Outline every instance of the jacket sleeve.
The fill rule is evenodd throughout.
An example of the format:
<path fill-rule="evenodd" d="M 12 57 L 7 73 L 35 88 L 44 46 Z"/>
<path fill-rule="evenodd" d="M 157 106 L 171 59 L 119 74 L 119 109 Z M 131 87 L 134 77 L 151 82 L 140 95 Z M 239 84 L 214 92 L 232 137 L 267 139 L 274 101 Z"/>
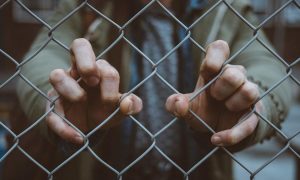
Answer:
<path fill-rule="evenodd" d="M 261 142 L 265 139 L 274 135 L 275 131 L 265 120 L 280 128 L 280 125 L 286 116 L 288 112 L 291 101 L 291 92 L 289 79 L 287 79 L 274 89 L 270 91 L 270 93 L 266 94 L 266 91 L 273 88 L 273 86 L 287 75 L 287 67 L 268 50 L 256 40 L 252 43 L 234 59 L 233 64 L 239 64 L 244 66 L 247 70 L 247 75 L 249 80 L 252 81 L 258 85 L 262 96 L 267 94 L 262 98 L 262 102 L 265 108 L 262 114 L 264 118 L 260 118 L 259 123 L 254 133 L 243 142 L 233 148 L 237 150 L 256 143 Z M 241 48 L 253 37 L 254 31 L 243 22 L 240 22 L 239 30 L 232 44 L 231 49 L 233 53 L 237 52 Z M 244 15 L 245 18 L 254 25 L 257 25 L 258 23 L 252 12 L 251 8 L 246 8 Z M 271 45 L 262 31 L 258 30 L 258 39 L 262 41 L 267 46 L 272 50 L 276 52 Z"/>
<path fill-rule="evenodd" d="M 48 81 L 49 75 L 52 70 L 56 68 L 60 68 L 65 69 L 69 67 L 69 52 L 55 42 L 48 34 L 50 30 L 45 27 L 41 29 L 30 50 L 25 57 L 23 61 L 24 65 L 20 66 L 21 74 L 46 95 L 51 86 Z M 21 78 L 19 78 L 17 85 L 17 94 L 22 108 L 30 122 L 33 122 L 39 119 L 45 112 L 45 107 L 46 99 Z M 81 20 L 80 13 L 76 12 L 70 16 L 71 17 L 64 21 L 52 32 L 53 37 L 68 47 L 72 41 L 81 35 L 82 28 L 81 27 Z M 74 10 L 77 4 L 75 0 L 66 0 L 61 2 L 51 18 L 47 22 L 52 27 L 56 27 L 56 24 L 60 22 L 63 18 Z M 38 124 L 39 129 L 45 136 L 47 133 L 47 129 L 43 120 L 42 122 Z M 44 46 L 45 46 L 37 55 L 32 57 L 32 55 Z M 29 61 L 25 62 L 27 58 Z M 50 38 L 51 40 L 47 43 Z"/>

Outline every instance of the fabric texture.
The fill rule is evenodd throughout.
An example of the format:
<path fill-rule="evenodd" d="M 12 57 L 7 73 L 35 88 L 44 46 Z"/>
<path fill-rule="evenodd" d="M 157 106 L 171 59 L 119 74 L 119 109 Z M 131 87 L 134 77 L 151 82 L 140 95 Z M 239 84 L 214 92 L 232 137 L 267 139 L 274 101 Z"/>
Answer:
<path fill-rule="evenodd" d="M 154 6 L 147 10 L 145 14 L 138 20 L 140 23 L 140 30 L 144 37 L 141 45 L 141 49 L 146 56 L 156 63 L 168 53 L 175 45 L 173 37 L 174 31 L 174 26 L 172 22 L 162 10 Z M 173 119 L 172 115 L 166 112 L 164 107 L 165 99 L 170 95 L 170 91 L 166 85 L 156 76 L 153 76 L 142 86 L 138 90 L 138 94 L 143 100 L 143 110 L 137 117 L 149 131 L 154 134 L 164 127 L 169 121 Z M 166 179 L 168 172 L 172 167 L 171 163 L 167 162 L 157 151 L 152 151 L 143 162 L 145 168 L 141 169 L 142 177 L 136 178 L 137 179 L 148 176 L 152 176 L 153 179 Z M 181 131 L 178 123 L 176 123 L 158 137 L 158 145 L 165 153 L 171 157 L 174 157 L 174 150 L 176 149 L 180 150 L 180 137 Z M 169 56 L 158 66 L 157 71 L 162 77 L 166 78 L 168 82 L 176 88 L 178 83 L 178 54 L 175 52 Z M 135 143 L 138 152 L 142 150 L 150 144 L 148 135 L 140 128 L 137 128 Z M 145 58 L 141 57 L 137 54 L 138 59 L 135 61 L 141 61 L 139 68 L 141 73 L 136 75 L 142 79 L 146 78 L 153 72 L 153 67 Z M 157 174 L 152 172 L 157 171 Z M 136 176 L 140 176 L 137 173 Z M 147 174 L 148 172 L 152 174 Z"/>
<path fill-rule="evenodd" d="M 220 8 L 216 8 L 211 14 L 195 25 L 191 32 L 196 42 L 205 47 L 210 42 L 206 39 L 212 31 L 216 34 L 211 40 L 221 39 L 227 41 L 231 50 L 231 54 L 235 53 L 251 39 L 253 32 L 233 13 L 227 9 L 222 17 L 216 16 Z M 234 59 L 233 63 L 242 65 L 246 67 L 249 78 L 258 84 L 262 92 L 269 88 L 285 75 L 285 68 L 273 56 L 255 40 L 249 47 Z M 49 73 L 56 68 L 62 68 L 66 69 L 70 66 L 69 53 L 55 43 L 51 41 L 43 51 L 21 68 L 22 74 L 45 93 L 52 87 L 48 82 Z M 27 140 L 27 145 L 33 142 L 37 142 L 32 150 L 28 148 L 37 160 L 41 159 L 45 167 L 52 169 L 68 157 L 59 150 L 59 145 L 55 143 L 55 138 L 42 121 L 32 134 L 31 139 Z M 55 179 L 112 179 L 116 177 L 86 152 L 84 152 L 79 156 L 70 162 L 56 174 Z M 127 124 L 123 123 L 122 125 L 110 131 L 104 140 L 103 146 L 99 145 L 94 148 L 101 148 L 97 152 L 109 162 L 121 169 L 134 159 L 130 159 L 125 155 L 130 153 L 130 144 L 124 141 L 124 128 Z M 29 124 L 35 121 L 43 114 L 46 100 L 22 80 L 20 78 L 17 90 L 21 106 L 28 120 L 23 116 L 18 118 L 14 127 L 18 127 L 18 120 Z M 218 151 L 191 174 L 191 180 L 200 178 L 218 180 L 225 179 L 232 179 L 231 162 L 230 157 L 222 151 Z M 266 118 L 279 127 L 288 111 L 290 100 L 289 85 L 287 81 L 262 100 L 267 110 L 265 114 Z M 107 55 L 108 61 L 120 71 L 123 91 L 128 91 L 131 77 L 133 70 L 130 66 L 134 53 L 126 44 L 122 44 L 119 48 L 115 48 Z M 212 147 L 209 141 L 210 134 L 201 134 L 194 131 L 196 139 L 194 142 L 190 137 L 186 137 L 180 145 L 184 144 L 185 163 L 189 168 L 202 157 L 201 155 L 208 153 Z M 84 36 L 86 30 L 82 26 L 84 19 L 80 13 L 76 13 L 54 32 L 54 36 L 67 45 L 77 38 Z M 92 42 L 96 55 L 108 46 L 116 36 L 112 35 L 112 27 L 104 20 L 101 25 L 96 31 L 97 36 Z M 266 123 L 261 120 L 254 134 L 239 144 L 232 147 L 232 151 L 237 151 L 264 140 L 266 137 L 270 137 L 274 132 Z M 62 1 L 54 16 L 48 22 L 55 24 L 74 8 L 78 3 L 74 0 Z M 257 22 L 251 10 L 248 0 L 236 0 L 231 4 L 234 8 L 253 24 Z M 117 9 L 121 7 L 113 0 L 111 3 L 107 3 L 103 10 L 107 11 L 113 18 L 122 21 L 130 14 Z M 6 174 L 5 179 L 39 179 L 46 174 L 41 171 L 22 171 L 22 173 Z M 191 44 L 191 57 L 188 61 L 192 61 L 197 75 L 204 53 Z M 39 34 L 27 56 L 27 57 L 44 44 L 47 40 L 47 29 L 43 28 Z M 161 64 L 163 77 L 169 63 L 180 66 L 183 61 L 179 57 L 176 61 L 176 53 Z M 7 172 L 18 171 L 22 167 L 15 165 L 19 163 L 8 158 L 5 162 Z M 209 1 L 203 10 L 190 13 L 193 20 L 209 9 L 216 1 Z M 160 54 L 152 53 L 152 58 L 157 59 L 171 47 L 174 42 L 164 44 L 165 51 L 160 52 Z M 145 46 L 151 46 L 151 42 L 144 44 L 144 50 L 151 54 L 151 49 Z M 269 45 L 262 31 L 259 36 Z M 172 41 L 168 35 L 160 40 L 164 41 Z M 144 65 L 144 75 L 148 74 L 149 69 Z M 181 178 L 180 172 L 174 171 L 175 176 Z M 137 169 L 128 172 L 132 177 Z M 172 73 L 180 73 L 173 69 L 167 69 Z M 155 25 L 159 28 L 162 22 L 157 21 Z M 28 167 L 34 164 L 27 161 Z M 178 24 L 173 30 L 179 30 Z M 161 35 L 171 31 L 167 29 Z M 148 91 L 153 87 L 144 87 Z M 143 91 L 147 97 L 148 93 L 155 93 Z M 45 157 L 56 157 L 46 160 Z M 193 147 L 201 146 L 200 150 Z M 153 77 L 153 85 L 156 85 Z M 169 79 L 177 87 L 176 83 Z M 41 141 L 35 141 L 36 137 Z M 266 73 L 266 68 L 270 70 Z M 187 131 L 183 131 L 186 136 Z M 154 105 L 150 102 L 149 106 Z M 214 27 L 220 28 L 210 29 Z"/>

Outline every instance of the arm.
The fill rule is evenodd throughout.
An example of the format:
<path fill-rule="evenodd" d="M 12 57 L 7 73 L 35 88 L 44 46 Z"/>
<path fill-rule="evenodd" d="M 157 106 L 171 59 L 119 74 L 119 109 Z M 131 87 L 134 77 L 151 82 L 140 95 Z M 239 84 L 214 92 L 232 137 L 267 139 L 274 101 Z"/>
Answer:
<path fill-rule="evenodd" d="M 53 140 L 51 131 L 62 139 L 69 142 L 77 144 L 81 144 L 84 141 L 80 134 L 61 119 L 63 116 L 80 130 L 85 133 L 91 130 L 115 110 L 120 103 L 121 111 L 125 114 L 132 114 L 141 109 L 141 101 L 135 95 L 128 95 L 119 103 L 122 94 L 119 93 L 119 74 L 110 64 L 103 60 L 96 61 L 95 55 L 91 45 L 86 39 L 76 39 L 83 34 L 81 18 L 77 12 L 64 22 L 54 31 L 54 35 L 58 40 L 70 47 L 71 53 L 58 45 L 54 42 L 50 42 L 37 56 L 22 66 L 22 74 L 31 81 L 34 85 L 51 98 L 59 95 L 60 97 L 55 103 L 54 110 L 50 112 L 42 123 L 39 123 L 41 133 Z M 50 103 L 24 81 L 21 78 L 18 83 L 18 94 L 23 109 L 31 121 L 35 121 L 45 113 L 50 107 Z M 58 22 L 76 7 L 76 1 L 69 1 L 62 2 L 49 23 L 54 24 Z M 44 28 L 38 37 L 27 56 L 35 52 L 47 39 L 48 30 Z M 109 125 L 114 124 L 110 122 L 105 125 Z M 82 80 L 77 82 L 80 77 Z"/>
<path fill-rule="evenodd" d="M 38 55 L 28 62 L 21 67 L 21 73 L 38 88 L 45 93 L 51 88 L 50 84 L 48 83 L 49 75 L 52 70 L 56 68 L 67 68 L 69 65 L 69 52 L 64 49 L 54 42 L 50 40 L 50 42 Z M 46 100 L 37 92 L 30 87 L 26 82 L 19 78 L 17 85 L 17 92 L 20 103 L 23 110 L 27 116 L 30 121 L 35 121 L 45 113 L 45 108 Z M 54 31 L 54 37 L 61 41 L 67 46 L 71 44 L 72 40 L 81 35 L 81 19 L 79 13 L 75 13 L 71 18 L 66 21 Z M 52 17 L 47 22 L 52 26 L 61 20 L 66 14 L 71 12 L 74 7 L 76 6 L 76 2 L 72 0 L 68 0 L 66 1 L 62 1 Z M 48 29 L 44 27 L 39 34 L 33 44 L 30 50 L 27 54 L 25 59 L 27 58 L 42 46 L 47 40 Z M 44 122 L 39 124 L 41 133 L 48 136 L 47 129 Z"/>
<path fill-rule="evenodd" d="M 247 70 L 247 77 L 253 82 L 257 84 L 260 90 L 261 95 L 270 88 L 283 78 L 287 74 L 285 66 L 273 55 L 265 48 L 256 41 L 254 41 L 250 46 L 235 59 L 233 63 L 243 65 Z M 280 127 L 280 122 L 281 124 L 287 114 L 292 101 L 290 85 L 290 80 L 286 79 L 282 84 L 273 90 L 266 96 L 261 100 L 264 105 L 265 110 L 262 114 L 265 118 L 275 125 L 275 126 Z M 256 142 L 261 142 L 266 138 L 270 138 L 275 132 L 273 128 L 261 119 L 255 131 L 250 139 L 252 140 L 248 142 L 248 145 L 258 143 Z M 241 22 L 240 30 L 237 36 L 237 41 L 233 45 L 232 50 L 236 51 L 240 48 L 249 40 L 253 33 L 248 26 Z M 248 10 L 244 16 L 248 20 L 253 24 L 258 24 L 256 19 L 251 10 Z M 259 38 L 269 47 L 273 48 L 262 31 L 259 31 Z"/>

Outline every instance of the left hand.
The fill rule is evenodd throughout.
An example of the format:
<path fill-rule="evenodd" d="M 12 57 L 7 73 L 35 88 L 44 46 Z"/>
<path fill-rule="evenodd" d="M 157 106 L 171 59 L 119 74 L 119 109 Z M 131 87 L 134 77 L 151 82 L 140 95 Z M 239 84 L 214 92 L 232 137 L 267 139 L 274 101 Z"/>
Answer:
<path fill-rule="evenodd" d="M 189 108 L 195 113 L 217 132 L 211 137 L 211 141 L 214 145 L 221 146 L 230 146 L 238 143 L 250 135 L 254 132 L 259 120 L 255 114 L 250 115 L 245 121 L 236 126 L 235 126 L 244 114 L 248 112 L 253 104 L 259 97 L 259 90 L 257 85 L 247 80 L 245 67 L 238 65 L 228 65 L 230 64 L 224 66 L 224 71 L 218 79 L 210 86 L 190 102 L 189 99 L 193 93 L 187 94 L 173 94 L 167 99 L 166 106 L 167 110 L 179 117 L 182 117 L 191 127 L 197 131 L 202 131 L 206 128 L 189 112 Z M 224 41 L 219 40 L 212 43 L 208 46 L 206 56 L 200 68 L 200 73 L 195 90 L 196 91 L 201 88 L 221 71 L 223 64 L 229 57 L 229 49 L 228 44 Z M 263 109 L 263 104 L 259 101 L 255 106 L 256 110 L 260 113 Z"/>

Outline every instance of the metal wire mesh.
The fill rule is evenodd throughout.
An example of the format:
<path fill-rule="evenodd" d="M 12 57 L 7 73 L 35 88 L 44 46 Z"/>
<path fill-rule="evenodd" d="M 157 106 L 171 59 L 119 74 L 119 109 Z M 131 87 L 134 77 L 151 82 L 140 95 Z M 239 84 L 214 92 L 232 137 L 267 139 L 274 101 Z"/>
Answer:
<path fill-rule="evenodd" d="M 48 174 L 49 179 L 55 178 L 55 173 L 82 152 L 87 151 L 100 163 L 105 166 L 114 173 L 118 179 L 122 179 L 122 176 L 131 168 L 145 157 L 153 149 L 157 150 L 162 156 L 182 173 L 184 179 L 189 179 L 190 174 L 207 159 L 213 155 L 216 151 L 221 150 L 228 154 L 233 160 L 249 173 L 251 179 L 283 153 L 289 151 L 295 155 L 299 160 L 300 157 L 299 152 L 293 149 L 290 143 L 296 136 L 300 134 L 300 130 L 290 137 L 286 135 L 277 127 L 265 117 L 254 109 L 251 111 L 254 113 L 273 128 L 284 140 L 285 146 L 271 159 L 254 171 L 250 170 L 246 165 L 242 163 L 225 147 L 215 147 L 204 157 L 196 163 L 190 169 L 185 170 L 181 167 L 169 157 L 157 146 L 156 139 L 159 135 L 163 133 L 178 120 L 175 118 L 172 120 L 159 131 L 153 134 L 133 116 L 129 116 L 132 121 L 138 126 L 150 137 L 152 144 L 137 158 L 123 169 L 117 169 L 102 159 L 90 146 L 89 138 L 105 125 L 105 124 L 121 110 L 118 107 L 111 115 L 95 128 L 87 134 L 81 133 L 84 138 L 84 145 L 63 162 L 53 169 L 46 168 L 23 149 L 19 144 L 20 138 L 29 132 L 45 119 L 50 112 L 54 112 L 63 119 L 68 124 L 79 132 L 81 131 L 64 117 L 55 112 L 54 105 L 58 98 L 51 99 L 41 90 L 22 74 L 21 70 L 24 65 L 30 61 L 36 56 L 52 41 L 65 50 L 70 51 L 69 47 L 54 36 L 55 30 L 63 24 L 76 13 L 83 8 L 88 8 L 102 18 L 107 21 L 113 26 L 119 30 L 118 38 L 113 42 L 103 51 L 98 55 L 98 59 L 102 57 L 120 41 L 123 40 L 128 43 L 131 47 L 147 60 L 153 66 L 152 73 L 130 90 L 128 94 L 132 93 L 149 79 L 155 76 L 175 93 L 179 93 L 165 78 L 158 73 L 157 69 L 161 63 L 165 61 L 168 56 L 176 51 L 184 42 L 189 41 L 201 51 L 205 53 L 205 48 L 200 45 L 191 35 L 191 31 L 197 23 L 201 21 L 220 5 L 223 4 L 252 30 L 253 34 L 252 38 L 223 64 L 229 64 L 232 60 L 246 49 L 252 42 L 257 41 L 280 61 L 286 68 L 286 75 L 279 81 L 263 93 L 257 101 L 263 98 L 288 79 L 292 79 L 300 87 L 300 82 L 292 73 L 293 67 L 300 62 L 299 58 L 292 63 L 289 63 L 264 42 L 259 36 L 259 32 L 271 19 L 282 11 L 288 6 L 293 4 L 300 9 L 300 3 L 296 0 L 291 0 L 287 1 L 278 9 L 271 14 L 257 26 L 253 25 L 246 19 L 226 0 L 220 0 L 200 17 L 199 17 L 188 27 L 182 22 L 167 8 L 158 0 L 152 0 L 148 3 L 123 25 L 117 23 L 98 10 L 88 1 L 83 1 L 62 19 L 54 25 L 49 24 L 39 17 L 19 0 L 8 0 L 0 5 L 0 10 L 5 7 L 8 3 L 15 2 L 35 19 L 48 29 L 48 37 L 42 46 L 20 63 L 6 52 L 0 48 L 0 53 L 4 55 L 11 63 L 15 64 L 16 69 L 13 75 L 0 85 L 0 90 L 14 79 L 21 78 L 44 98 L 51 103 L 51 108 L 42 116 L 27 128 L 20 133 L 16 134 L 7 125 L 2 122 L 0 124 L 14 139 L 14 143 L 6 153 L 0 160 L 1 163 L 13 150 L 18 150 L 23 154 L 43 171 Z M 186 31 L 186 36 L 172 49 L 164 56 L 156 62 L 152 60 L 145 54 L 125 36 L 125 31 L 127 27 L 153 4 L 157 4 L 174 20 Z M 206 89 L 219 78 L 222 72 L 221 72 L 203 87 L 193 94 L 190 100 L 192 100 Z M 190 110 L 191 114 L 212 133 L 216 132 L 207 124 L 197 114 Z"/>

